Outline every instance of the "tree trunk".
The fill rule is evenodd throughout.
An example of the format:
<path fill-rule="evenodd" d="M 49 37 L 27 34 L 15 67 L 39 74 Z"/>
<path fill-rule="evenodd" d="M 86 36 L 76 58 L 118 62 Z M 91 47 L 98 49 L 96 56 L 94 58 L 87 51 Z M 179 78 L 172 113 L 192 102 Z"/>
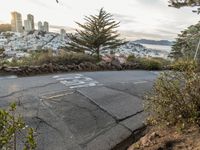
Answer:
<path fill-rule="evenodd" d="M 96 53 L 97 51 L 97 60 L 100 61 L 100 48 L 98 46 Z"/>

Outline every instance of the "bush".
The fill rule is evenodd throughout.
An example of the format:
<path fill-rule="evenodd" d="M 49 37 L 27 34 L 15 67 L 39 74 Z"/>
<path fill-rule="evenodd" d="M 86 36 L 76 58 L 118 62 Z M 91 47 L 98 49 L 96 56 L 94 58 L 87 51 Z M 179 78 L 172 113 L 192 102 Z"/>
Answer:
<path fill-rule="evenodd" d="M 83 63 L 81 62 L 90 62 L 95 63 L 97 62 L 96 58 L 86 54 L 82 53 L 75 53 L 71 52 L 71 53 L 64 52 L 57 55 L 55 55 L 50 51 L 46 51 L 48 52 L 36 52 L 32 53 L 30 57 L 28 57 L 20 59 L 14 59 L 10 62 L 6 61 L 6 63 L 4 60 L 4 64 L 6 64 L 9 66 L 21 66 L 40 65 L 47 64 L 51 63 L 59 65 L 77 64 Z M 2 63 L 0 62 L 2 65 L 3 63 L 2 61 Z"/>
<path fill-rule="evenodd" d="M 161 70 L 163 68 L 163 64 L 158 60 L 151 58 L 141 58 L 138 60 L 140 64 L 143 69 L 152 70 Z"/>
<path fill-rule="evenodd" d="M 23 142 L 24 144 L 24 150 L 33 150 L 36 148 L 36 144 L 35 140 L 33 136 L 33 129 L 31 128 L 27 128 L 22 118 L 22 117 L 16 115 L 16 104 L 14 103 L 12 104 L 11 104 L 10 108 L 7 112 L 7 110 L 0 109 L 0 149 L 10 150 L 11 149 L 16 150 L 17 141 L 18 142 Z M 25 136 L 22 133 L 26 132 L 25 137 L 22 137 L 23 141 L 18 141 L 17 135 L 20 134 L 21 134 L 21 136 Z M 23 130 L 24 132 L 21 131 Z"/>
<path fill-rule="evenodd" d="M 127 59 L 127 62 L 133 62 L 138 64 L 140 69 L 151 70 L 160 70 L 166 68 L 167 68 L 167 67 L 170 63 L 170 61 L 166 60 L 167 59 L 153 57 L 149 58 L 144 58 L 136 57 L 133 55 L 129 55 Z"/>
<path fill-rule="evenodd" d="M 137 60 L 136 59 L 135 55 L 131 54 L 133 55 L 129 55 L 127 58 L 128 63 L 129 62 L 133 62 Z"/>
<path fill-rule="evenodd" d="M 153 93 L 147 96 L 146 99 L 146 109 L 151 115 L 151 119 L 152 119 L 157 123 L 161 125 L 175 125 L 180 127 L 185 127 L 185 125 L 197 124 L 200 125 L 200 76 L 198 72 L 196 72 L 196 68 L 191 64 L 186 64 L 187 68 L 190 68 L 184 71 L 186 72 L 179 72 L 173 71 L 162 73 L 158 78 L 154 84 Z M 185 62 L 184 65 L 185 67 Z"/>
<path fill-rule="evenodd" d="M 175 61 L 171 64 L 171 68 L 174 70 L 181 71 L 183 71 L 196 70 L 194 69 L 198 70 L 198 63 L 196 61 L 189 59 L 179 59 Z"/>

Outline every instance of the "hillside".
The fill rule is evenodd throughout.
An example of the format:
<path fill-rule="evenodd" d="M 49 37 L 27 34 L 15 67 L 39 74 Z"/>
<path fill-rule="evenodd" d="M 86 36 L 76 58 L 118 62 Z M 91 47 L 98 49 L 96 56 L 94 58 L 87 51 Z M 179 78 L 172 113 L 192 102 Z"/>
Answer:
<path fill-rule="evenodd" d="M 55 33 L 38 31 L 31 31 L 31 32 L 23 34 L 19 34 L 10 32 L 8 37 L 8 32 L 1 33 L 0 35 L 5 37 L 6 41 L 2 42 L 0 42 L 0 47 L 4 48 L 7 51 L 30 51 L 46 49 L 51 49 L 55 51 L 65 47 L 66 46 L 69 39 L 66 36 Z M 129 55 L 134 54 L 135 56 L 142 57 L 150 56 L 155 57 L 161 57 L 165 58 L 168 56 L 168 52 L 160 50 L 150 49 L 147 48 L 133 41 L 129 41 L 128 43 L 116 49 L 115 53 L 118 54 Z M 110 53 L 110 50 L 106 50 L 108 51 L 102 52 L 102 56 L 103 55 Z"/>
<path fill-rule="evenodd" d="M 157 40 L 159 41 L 153 40 L 145 39 L 142 39 L 138 40 L 134 41 L 134 42 L 142 44 L 147 44 L 158 45 L 162 45 L 171 46 L 172 44 L 172 42 L 167 40 Z"/>

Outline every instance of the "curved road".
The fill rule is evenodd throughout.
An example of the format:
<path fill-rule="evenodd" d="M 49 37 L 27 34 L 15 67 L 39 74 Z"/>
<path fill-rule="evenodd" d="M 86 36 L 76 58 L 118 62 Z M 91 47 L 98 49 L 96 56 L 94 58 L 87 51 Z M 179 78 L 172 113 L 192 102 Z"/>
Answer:
<path fill-rule="evenodd" d="M 128 137 L 135 131 L 143 126 L 143 122 L 145 118 L 145 114 L 143 112 L 143 107 L 142 98 L 146 92 L 151 90 L 153 82 L 159 73 L 151 71 L 109 71 L 107 72 L 88 72 L 82 73 L 60 74 L 47 75 L 31 77 L 18 78 L 14 76 L 6 77 L 0 77 L 0 104 L 1 108 L 6 108 L 11 102 L 16 101 L 18 105 L 18 110 L 24 117 L 29 126 L 35 127 L 37 134 L 38 150 L 109 150 Z"/>

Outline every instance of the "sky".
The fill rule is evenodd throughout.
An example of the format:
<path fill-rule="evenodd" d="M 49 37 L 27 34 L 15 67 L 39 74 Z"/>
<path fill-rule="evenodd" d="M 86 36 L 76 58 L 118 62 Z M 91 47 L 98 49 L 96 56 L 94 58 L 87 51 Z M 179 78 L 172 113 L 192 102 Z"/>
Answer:
<path fill-rule="evenodd" d="M 33 14 L 35 18 L 35 22 L 42 21 L 47 21 L 50 23 L 52 32 L 57 30 L 60 28 L 65 28 L 69 32 L 73 31 L 77 26 L 75 22 L 85 23 L 83 17 L 92 14 L 97 14 L 99 9 L 103 7 L 106 11 L 114 15 L 115 20 L 120 21 L 120 25 L 119 29 L 118 29 L 122 36 L 129 40 L 142 39 L 140 38 L 159 40 L 174 40 L 179 32 L 191 25 L 200 22 L 200 16 L 192 12 L 192 8 L 185 8 L 177 9 L 168 7 L 168 0 L 59 0 L 59 3 L 56 3 L 56 0 L 0 0 L 0 23 L 10 23 L 11 17 L 10 11 L 17 11 L 21 13 L 24 21 L 28 13 Z"/>

